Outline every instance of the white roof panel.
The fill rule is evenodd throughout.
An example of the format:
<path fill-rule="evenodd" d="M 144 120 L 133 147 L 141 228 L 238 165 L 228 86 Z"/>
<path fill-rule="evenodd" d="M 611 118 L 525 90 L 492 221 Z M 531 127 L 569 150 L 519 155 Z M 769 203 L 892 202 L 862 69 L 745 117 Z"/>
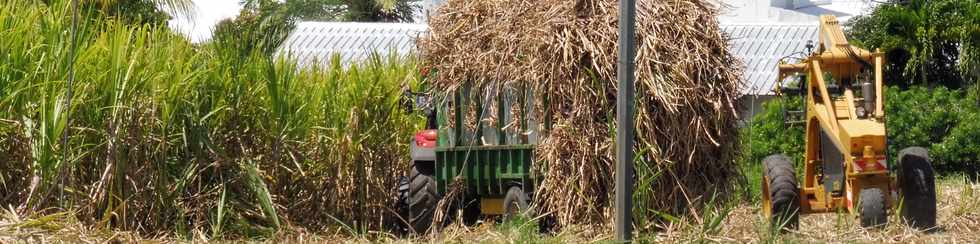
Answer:
<path fill-rule="evenodd" d="M 729 44 L 731 52 L 742 60 L 745 67 L 743 76 L 744 84 L 740 92 L 744 95 L 766 95 L 773 94 L 777 76 L 777 66 L 779 59 L 804 50 L 808 41 L 812 41 L 815 46 L 818 41 L 818 25 L 814 24 L 810 25 L 802 24 L 798 25 L 774 24 L 738 24 L 736 25 L 722 25 L 722 29 L 727 33 L 731 39 Z"/>
<path fill-rule="evenodd" d="M 296 58 L 300 66 L 307 66 L 316 61 L 324 65 L 329 64 L 332 55 L 339 54 L 342 63 L 346 64 L 355 61 L 363 60 L 375 53 L 382 55 L 387 55 L 392 52 L 399 55 L 406 55 L 412 53 L 415 49 L 415 40 L 428 29 L 425 24 L 385 23 L 326 22 L 300 22 L 283 43 L 279 51 L 280 55 L 289 54 Z"/>
<path fill-rule="evenodd" d="M 280 54 L 290 53 L 296 57 L 301 66 L 307 66 L 316 60 L 323 65 L 329 64 L 332 54 L 340 54 L 342 64 L 366 59 L 373 53 L 386 55 L 390 52 L 400 55 L 412 54 L 416 48 L 415 40 L 427 31 L 427 26 L 423 24 L 361 23 L 322 22 L 301 22 L 280 48 Z M 809 40 L 816 44 L 818 40 L 818 25 L 814 24 L 767 24 L 722 24 L 722 29 L 729 35 L 731 52 L 743 61 L 745 68 L 743 76 L 744 82 L 741 91 L 742 95 L 771 95 L 776 82 L 778 59 L 803 50 Z"/>

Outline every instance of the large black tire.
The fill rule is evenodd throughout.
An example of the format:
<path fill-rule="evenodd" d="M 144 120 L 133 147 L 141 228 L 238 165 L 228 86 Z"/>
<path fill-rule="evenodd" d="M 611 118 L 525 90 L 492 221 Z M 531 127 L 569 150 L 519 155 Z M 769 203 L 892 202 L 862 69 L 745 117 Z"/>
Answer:
<path fill-rule="evenodd" d="M 399 235 L 407 234 L 409 229 L 406 223 L 409 217 L 409 208 L 408 204 L 409 194 L 409 178 L 404 176 L 399 178 L 399 183 L 396 190 L 397 192 L 394 211 L 395 211 L 396 215 L 390 215 L 386 217 L 384 225 L 385 229 Z"/>
<path fill-rule="evenodd" d="M 900 209 L 903 219 L 912 227 L 924 230 L 936 227 L 937 199 L 935 187 L 935 177 L 927 149 L 919 147 L 909 147 L 900 151 L 899 156 L 899 163 L 897 173 L 900 202 Z"/>
<path fill-rule="evenodd" d="M 775 228 L 786 229 L 797 229 L 799 224 L 800 205 L 799 204 L 799 190 L 795 174 L 795 170 L 789 158 L 784 155 L 778 154 L 766 157 L 763 161 L 764 170 L 763 188 L 765 192 L 762 194 L 768 194 L 764 200 L 768 199 L 771 225 Z"/>
<path fill-rule="evenodd" d="M 505 219 L 509 219 L 518 214 L 523 213 L 527 211 L 529 205 L 529 201 L 528 197 L 524 192 L 521 187 L 513 186 L 508 189 L 503 202 L 504 204 L 505 216 L 504 214 Z"/>
<path fill-rule="evenodd" d="M 859 213 L 861 226 L 866 228 L 871 227 L 881 227 L 887 224 L 887 210 L 885 207 L 885 196 L 882 190 L 878 188 L 868 188 L 860 190 L 860 198 Z"/>
<path fill-rule="evenodd" d="M 427 232 L 432 224 L 435 211 L 440 198 L 437 193 L 436 188 L 436 181 L 433 175 L 433 169 L 430 167 L 425 167 L 416 163 L 412 168 L 409 183 L 409 192 L 407 201 L 409 208 L 408 221 L 411 228 L 409 232 L 418 234 Z"/>

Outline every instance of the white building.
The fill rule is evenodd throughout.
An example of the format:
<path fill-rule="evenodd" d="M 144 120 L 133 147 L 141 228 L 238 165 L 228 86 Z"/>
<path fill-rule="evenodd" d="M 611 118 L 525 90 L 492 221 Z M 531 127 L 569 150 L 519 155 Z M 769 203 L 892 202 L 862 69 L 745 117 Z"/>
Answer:
<path fill-rule="evenodd" d="M 782 57 L 804 50 L 808 42 L 817 43 L 819 15 L 836 15 L 840 21 L 845 21 L 857 15 L 869 12 L 877 4 L 872 0 L 721 0 L 715 4 L 723 4 L 723 14 L 718 17 L 723 30 L 732 38 L 730 43 L 733 53 L 742 60 L 745 66 L 743 81 L 740 115 L 744 119 L 760 111 L 762 102 L 771 99 L 776 82 L 777 64 Z M 343 62 L 363 59 L 373 53 L 385 54 L 391 52 L 405 54 L 415 51 L 414 39 L 428 31 L 424 23 L 408 24 L 371 23 L 304 22 L 299 25 L 283 44 L 282 51 L 290 52 L 298 58 L 301 65 L 316 61 L 327 62 L 332 54 L 340 54 Z M 446 0 L 425 0 L 420 2 L 423 7 L 418 16 L 425 16 Z"/>

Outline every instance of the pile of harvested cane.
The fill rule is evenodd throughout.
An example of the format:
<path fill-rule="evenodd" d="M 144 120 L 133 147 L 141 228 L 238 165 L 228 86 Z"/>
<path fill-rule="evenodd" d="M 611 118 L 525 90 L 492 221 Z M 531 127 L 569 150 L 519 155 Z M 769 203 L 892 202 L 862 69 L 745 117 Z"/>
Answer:
<path fill-rule="evenodd" d="M 526 87 L 536 94 L 534 114 L 552 114 L 555 126 L 543 139 L 537 151 L 538 161 L 546 166 L 545 178 L 533 197 L 540 213 L 551 213 L 562 224 L 585 224 L 604 225 L 611 222 L 613 186 L 618 15 L 617 0 L 485 0 L 481 1 L 449 0 L 430 20 L 430 34 L 418 42 L 424 67 L 435 71 L 429 79 L 432 90 L 448 95 L 466 83 L 498 92 L 501 87 Z M 730 192 L 736 173 L 734 158 L 737 147 L 737 136 L 735 102 L 740 84 L 741 64 L 727 49 L 727 38 L 720 29 L 716 18 L 718 7 L 706 0 L 638 0 L 637 4 L 636 149 L 638 153 L 637 170 L 636 210 L 647 219 L 657 219 L 658 213 L 697 215 L 697 206 Z M 652 223 L 637 223 L 639 228 L 650 228 Z"/>

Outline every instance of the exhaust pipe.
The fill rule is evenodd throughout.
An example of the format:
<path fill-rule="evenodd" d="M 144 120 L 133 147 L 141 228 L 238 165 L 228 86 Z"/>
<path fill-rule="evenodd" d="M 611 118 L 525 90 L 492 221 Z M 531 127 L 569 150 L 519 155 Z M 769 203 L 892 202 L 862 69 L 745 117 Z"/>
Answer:
<path fill-rule="evenodd" d="M 870 81 L 866 81 L 861 84 L 862 90 L 862 96 L 864 100 L 864 107 L 867 114 L 874 113 L 875 109 L 875 97 L 876 93 L 875 91 L 876 87 Z"/>

